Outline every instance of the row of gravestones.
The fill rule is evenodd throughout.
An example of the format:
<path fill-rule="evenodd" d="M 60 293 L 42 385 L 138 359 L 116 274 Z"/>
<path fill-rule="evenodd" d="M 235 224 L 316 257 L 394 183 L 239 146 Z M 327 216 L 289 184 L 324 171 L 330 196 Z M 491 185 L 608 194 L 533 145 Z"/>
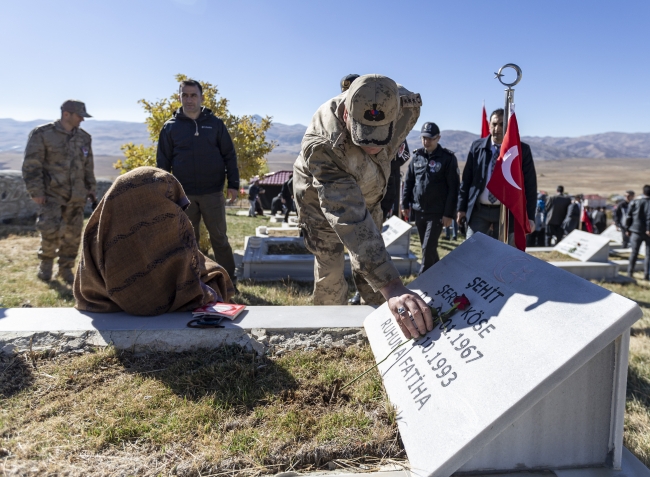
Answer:
<path fill-rule="evenodd" d="M 35 218 L 37 211 L 37 206 L 31 199 L 27 191 L 23 180 L 21 171 L 9 170 L 2 170 L 0 173 L 0 223 L 28 222 L 32 222 Z M 99 200 L 111 186 L 112 181 L 101 179 L 97 179 L 97 197 Z M 85 209 L 86 216 L 92 212 L 92 205 L 87 201 Z"/>

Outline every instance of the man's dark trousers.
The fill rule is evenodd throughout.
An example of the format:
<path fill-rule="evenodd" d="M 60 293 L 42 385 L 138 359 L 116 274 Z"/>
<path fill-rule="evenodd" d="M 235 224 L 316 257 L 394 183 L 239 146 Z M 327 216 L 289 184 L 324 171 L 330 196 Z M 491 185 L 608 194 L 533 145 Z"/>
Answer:
<path fill-rule="evenodd" d="M 552 237 L 556 237 L 556 241 L 555 244 L 559 243 L 562 239 L 564 235 L 564 231 L 561 225 L 554 225 L 548 224 L 550 225 L 546 225 L 546 246 L 549 247 L 553 245 L 551 241 Z"/>
<path fill-rule="evenodd" d="M 650 272 L 650 236 L 646 234 L 641 234 L 632 232 L 630 236 L 630 246 L 631 250 L 629 263 L 628 266 L 628 275 L 631 277 L 634 271 L 642 242 L 645 242 L 646 246 L 644 265 L 643 273 L 646 280 L 649 278 Z"/>
<path fill-rule="evenodd" d="M 439 238 L 443 229 L 442 220 L 442 215 L 435 215 L 423 214 L 416 211 L 412 211 L 419 236 L 422 249 L 422 262 L 419 274 L 423 274 L 426 270 L 439 261 L 439 256 L 437 250 Z"/>
<path fill-rule="evenodd" d="M 201 195 L 187 195 L 191 203 L 185 211 L 189 218 L 194 229 L 196 239 L 198 244 L 200 237 L 200 231 L 199 226 L 201 217 L 202 217 L 208 231 L 216 262 L 220 265 L 224 267 L 233 282 L 235 282 L 235 265 L 233 253 L 226 234 L 227 228 L 225 209 L 225 198 L 223 192 Z"/>

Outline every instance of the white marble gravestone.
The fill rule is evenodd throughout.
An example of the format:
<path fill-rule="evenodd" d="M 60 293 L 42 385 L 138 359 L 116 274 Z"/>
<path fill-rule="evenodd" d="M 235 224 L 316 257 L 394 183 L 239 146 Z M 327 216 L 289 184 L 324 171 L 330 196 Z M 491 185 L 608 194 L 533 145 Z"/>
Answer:
<path fill-rule="evenodd" d="M 609 238 L 594 234 L 578 230 L 574 230 L 560 241 L 553 249 L 568 255 L 579 260 L 586 262 L 600 262 L 604 263 L 608 261 L 609 253 Z"/>
<path fill-rule="evenodd" d="M 621 466 L 629 329 L 643 314 L 636 303 L 479 233 L 474 235 L 408 286 L 433 300 L 432 304 L 443 311 L 449 308 L 456 295 L 465 294 L 471 302 L 470 307 L 453 315 L 444 332 L 438 325 L 422 339 L 406 343 L 379 367 L 390 401 L 396 406 L 399 430 L 414 474 L 421 476 L 447 477 L 455 472 L 478 473 Z M 369 316 L 364 323 L 376 360 L 382 359 L 405 339 L 385 304 Z"/>
<path fill-rule="evenodd" d="M 409 255 L 411 225 L 395 216 L 393 216 L 383 223 L 382 234 L 387 252 L 392 256 L 404 256 Z"/>
<path fill-rule="evenodd" d="M 611 243 L 618 245 L 622 244 L 622 231 L 618 230 L 616 224 L 612 224 L 604 230 L 600 235 L 601 237 L 605 237 L 609 239 Z"/>

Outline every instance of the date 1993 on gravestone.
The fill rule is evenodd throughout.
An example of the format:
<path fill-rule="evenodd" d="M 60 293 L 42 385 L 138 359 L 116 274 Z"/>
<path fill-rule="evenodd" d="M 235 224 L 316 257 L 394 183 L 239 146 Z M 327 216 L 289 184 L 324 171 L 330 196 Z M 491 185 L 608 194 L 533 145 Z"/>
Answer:
<path fill-rule="evenodd" d="M 401 348 L 394 353 L 393 361 L 383 375 L 395 367 L 401 375 L 404 384 L 412 399 L 418 406 L 418 411 L 424 407 L 431 397 L 427 391 L 432 381 L 443 387 L 451 386 L 459 378 L 462 368 L 451 366 L 449 354 L 457 355 L 455 361 L 463 366 L 484 358 L 480 348 L 481 341 L 497 329 L 494 325 L 489 323 L 489 315 L 476 303 L 464 310 L 460 310 L 441 323 L 425 336 L 413 341 L 410 347 Z M 498 286 L 490 285 L 488 281 L 480 277 L 476 277 L 465 286 L 465 290 L 472 290 L 490 304 L 504 297 Z M 445 284 L 435 292 L 433 297 L 427 297 L 429 306 L 440 314 L 451 306 L 454 299 L 460 295 L 450 284 Z M 393 319 L 389 318 L 380 325 L 385 340 L 392 351 L 405 339 Z M 417 352 L 423 355 L 425 365 L 416 363 Z M 425 381 L 426 373 L 431 373 L 436 379 Z"/>

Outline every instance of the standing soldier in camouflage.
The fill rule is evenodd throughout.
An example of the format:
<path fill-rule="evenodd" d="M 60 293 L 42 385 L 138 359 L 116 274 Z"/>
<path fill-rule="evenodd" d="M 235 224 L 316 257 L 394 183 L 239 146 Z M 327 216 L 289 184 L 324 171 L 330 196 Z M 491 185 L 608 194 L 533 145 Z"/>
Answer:
<path fill-rule="evenodd" d="M 405 335 L 415 337 L 432 329 L 433 323 L 430 310 L 419 296 L 403 286 L 398 272 L 386 250 L 381 233 L 382 218 L 381 201 L 384 196 L 391 169 L 390 164 L 400 146 L 418 119 L 421 105 L 420 95 L 409 92 L 389 78 L 378 75 L 364 75 L 354 80 L 349 89 L 322 105 L 314 115 L 302 141 L 301 152 L 294 165 L 294 191 L 300 226 L 303 232 L 306 246 L 315 256 L 314 305 L 345 305 L 348 287 L 344 275 L 344 247 L 348 250 L 357 288 L 367 304 L 385 299 Z"/>
<path fill-rule="evenodd" d="M 38 207 L 36 226 L 41 235 L 41 246 L 37 255 L 41 261 L 37 275 L 40 280 L 49 281 L 52 276 L 53 261 L 58 255 L 58 276 L 71 285 L 74 280 L 73 268 L 80 244 L 83 222 L 83 208 L 88 197 L 94 201 L 96 184 L 90 135 L 78 126 L 85 118 L 91 117 L 86 111 L 84 103 L 76 100 L 67 100 L 61 107 L 62 112 L 60 120 L 35 128 L 30 134 L 26 148 L 22 171 L 27 190 Z"/>

